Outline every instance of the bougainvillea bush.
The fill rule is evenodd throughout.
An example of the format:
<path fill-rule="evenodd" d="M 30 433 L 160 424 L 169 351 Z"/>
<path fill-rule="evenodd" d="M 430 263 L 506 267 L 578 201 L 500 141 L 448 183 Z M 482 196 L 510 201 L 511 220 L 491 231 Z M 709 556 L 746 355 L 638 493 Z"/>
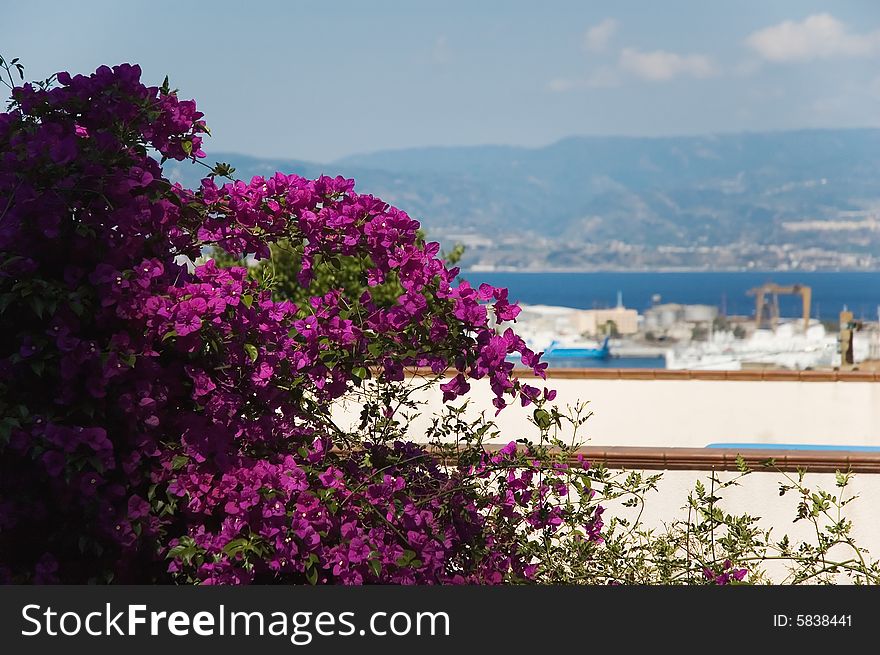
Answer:
<path fill-rule="evenodd" d="M 555 532 L 571 506 L 554 502 L 566 464 L 544 467 L 526 447 L 490 454 L 475 446 L 451 465 L 406 440 L 405 430 L 391 429 L 395 394 L 380 393 L 357 433 L 343 432 L 332 422 L 330 403 L 368 384 L 393 389 L 411 365 L 455 374 L 439 391 L 450 402 L 467 393 L 474 379 L 490 384 L 498 411 L 511 402 L 543 404 L 554 394 L 515 379 L 508 356 L 515 355 L 539 377 L 546 365 L 505 325 L 519 313 L 503 289 L 456 283 L 457 272 L 438 258 L 439 245 L 421 240 L 415 219 L 375 197 L 355 193 L 352 181 L 340 177 L 311 180 L 281 173 L 248 181 L 225 179 L 229 166 L 208 167 L 199 189 L 185 189 L 162 176 L 166 159 L 200 161 L 207 127 L 193 100 L 182 100 L 167 86 L 145 86 L 138 66 L 124 64 L 85 75 L 62 73 L 43 83 L 13 87 L 7 112 L 0 115 L 0 470 L 0 581 L 17 583 L 152 582 L 217 583 L 497 583 L 535 579 L 534 537 Z M 187 267 L 207 250 L 266 258 L 277 241 L 295 250 L 303 302 L 280 301 L 241 267 L 221 268 L 213 260 Z M 361 287 L 307 291 L 317 270 L 359 269 Z M 582 517 L 584 539 L 598 541 L 602 510 L 594 503 Z M 389 283 L 399 286 L 401 294 L 387 301 Z"/>
<path fill-rule="evenodd" d="M 789 582 L 835 581 L 840 574 L 858 582 L 880 582 L 880 564 L 854 543 L 843 511 L 848 474 L 839 474 L 836 494 L 808 489 L 801 476 L 781 485 L 801 498 L 796 519 L 814 524 L 816 544 L 773 538 L 750 516 L 722 512 L 717 492 L 740 478 L 697 487 L 687 500 L 688 517 L 657 531 L 641 524 L 641 508 L 660 477 L 611 472 L 577 458 L 577 429 L 586 421 L 582 405 L 566 414 L 552 404 L 555 393 L 513 375 L 513 358 L 542 379 L 546 366 L 508 326 L 520 312 L 503 289 L 462 283 L 409 216 L 374 197 L 355 193 L 351 179 L 284 175 L 236 181 L 228 164 L 201 165 L 206 126 L 193 101 L 181 100 L 168 86 L 145 86 L 138 66 L 102 67 L 89 76 L 61 73 L 41 83 L 14 85 L 19 63 L 0 60 L 12 96 L 0 128 L 0 583 L 438 583 L 735 584 L 766 581 L 763 562 L 790 561 Z M 496 412 L 512 402 L 534 407 L 530 427 L 501 449 L 484 446 L 499 436 L 490 419 L 467 417 L 466 400 L 472 383 L 491 387 Z M 412 434 L 407 412 L 419 409 L 412 393 L 433 385 L 447 404 L 424 435 Z M 168 158 L 206 167 L 199 189 L 184 189 L 162 174 Z M 340 428 L 331 407 L 343 399 L 361 406 L 359 426 Z M 407 381 L 407 366 L 434 374 Z M 603 523 L 603 507 L 611 502 L 619 513 Z M 566 422 L 575 429 L 570 442 L 561 439 Z M 236 266 L 246 255 L 257 266 Z"/>

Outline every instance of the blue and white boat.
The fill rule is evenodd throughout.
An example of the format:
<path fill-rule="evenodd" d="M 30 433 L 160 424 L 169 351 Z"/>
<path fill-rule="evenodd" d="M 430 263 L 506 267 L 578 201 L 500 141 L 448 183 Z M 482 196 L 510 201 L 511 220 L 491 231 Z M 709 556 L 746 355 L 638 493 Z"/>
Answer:
<path fill-rule="evenodd" d="M 575 347 L 574 344 L 562 344 L 554 339 L 545 350 L 545 357 L 560 357 L 573 358 L 596 359 L 607 359 L 611 357 L 611 352 L 609 344 L 609 337 L 606 336 L 600 347 Z"/>

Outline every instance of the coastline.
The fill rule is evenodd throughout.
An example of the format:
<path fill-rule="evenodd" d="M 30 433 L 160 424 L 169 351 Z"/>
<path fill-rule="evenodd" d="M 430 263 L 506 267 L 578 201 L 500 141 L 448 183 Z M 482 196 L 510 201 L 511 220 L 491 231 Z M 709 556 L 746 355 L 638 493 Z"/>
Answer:
<path fill-rule="evenodd" d="M 880 273 L 880 268 L 820 268 L 774 269 L 752 268 L 695 268 L 691 267 L 621 268 L 523 268 L 511 267 L 478 267 L 462 267 L 462 273 L 501 273 L 508 274 L 573 273 L 631 274 L 678 273 L 739 273 L 762 274 L 802 274 L 825 273 Z"/>

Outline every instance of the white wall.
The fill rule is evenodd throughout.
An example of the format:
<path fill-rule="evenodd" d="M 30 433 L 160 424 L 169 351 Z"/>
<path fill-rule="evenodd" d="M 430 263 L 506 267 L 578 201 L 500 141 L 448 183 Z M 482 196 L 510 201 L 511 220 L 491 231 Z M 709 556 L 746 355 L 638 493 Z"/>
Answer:
<path fill-rule="evenodd" d="M 561 407 L 586 400 L 594 414 L 586 423 L 582 437 L 591 446 L 703 447 L 712 442 L 740 442 L 857 445 L 880 445 L 880 382 L 832 382 L 711 380 L 549 379 L 546 385 L 559 391 L 555 403 Z M 805 522 L 794 523 L 797 495 L 778 496 L 782 473 L 755 472 L 743 480 L 741 486 L 724 491 L 726 511 L 761 516 L 764 527 L 772 527 L 777 539 L 788 533 L 793 539 L 810 536 L 812 528 Z M 855 542 L 868 549 L 875 558 L 880 558 L 880 474 L 855 474 L 850 491 L 861 497 L 847 506 L 846 516 L 853 521 Z M 686 498 L 696 479 L 708 480 L 710 473 L 705 471 L 665 471 L 658 492 L 650 495 L 643 518 L 647 525 L 658 526 L 677 517 L 686 518 Z M 495 420 L 502 434 L 494 441 L 505 442 L 524 436 L 537 437 L 536 429 L 527 422 L 534 408 L 516 406 L 507 407 Z M 416 441 L 423 435 L 433 413 L 442 410 L 441 393 L 437 388 L 415 395 L 426 402 L 421 415 L 411 425 L 411 438 Z M 472 416 L 483 410 L 488 418 L 494 415 L 488 383 L 473 382 L 470 410 Z M 336 407 L 335 417 L 339 426 L 357 426 L 358 404 Z M 837 494 L 833 474 L 809 474 L 805 482 Z M 610 508 L 609 515 L 630 511 L 623 508 Z M 772 572 L 778 580 L 785 572 L 780 566 Z"/>
<path fill-rule="evenodd" d="M 772 530 L 771 535 L 777 541 L 787 534 L 795 546 L 801 540 L 817 544 L 813 524 L 803 520 L 793 523 L 799 498 L 796 492 L 788 492 L 785 496 L 779 497 L 779 484 L 786 480 L 780 472 L 755 472 L 742 479 L 739 486 L 726 488 L 719 493 L 722 499 L 719 506 L 726 512 L 760 517 L 759 526 Z M 855 474 L 846 489 L 846 497 L 859 496 L 844 508 L 844 516 L 853 523 L 851 536 L 857 546 L 867 549 L 866 560 L 880 560 L 880 515 L 876 500 L 880 495 L 880 474 Z M 675 519 L 687 520 L 687 496 L 698 478 L 709 488 L 710 472 L 665 471 L 656 491 L 647 497 L 642 520 L 645 526 L 659 528 Z M 820 488 L 839 496 L 834 474 L 808 474 L 803 481 L 814 491 Z M 784 562 L 777 562 L 764 567 L 775 583 L 783 582 L 787 573 Z M 609 505 L 605 515 L 635 518 L 637 510 Z M 852 556 L 854 551 L 844 546 L 833 552 L 842 560 Z M 722 471 L 718 476 L 721 480 L 728 480 L 736 474 Z M 819 525 L 828 525 L 831 521 L 823 518 Z"/>
<path fill-rule="evenodd" d="M 550 378 L 545 385 L 558 391 L 555 404 L 562 406 L 588 400 L 593 415 L 582 429 L 591 446 L 614 446 L 703 447 L 712 442 L 737 442 L 861 445 L 880 446 L 880 382 L 749 381 L 703 380 L 562 379 Z M 503 432 L 497 441 L 504 442 L 534 433 L 527 420 L 534 408 L 522 408 L 518 405 L 506 408 L 495 420 Z M 429 423 L 428 415 L 441 410 L 442 393 L 436 388 L 416 395 L 427 403 L 422 417 L 412 425 L 413 439 L 417 440 Z M 472 382 L 471 415 L 484 411 L 488 417 L 493 417 L 492 396 L 486 381 Z M 353 406 L 336 412 L 341 425 L 356 424 L 359 408 Z"/>

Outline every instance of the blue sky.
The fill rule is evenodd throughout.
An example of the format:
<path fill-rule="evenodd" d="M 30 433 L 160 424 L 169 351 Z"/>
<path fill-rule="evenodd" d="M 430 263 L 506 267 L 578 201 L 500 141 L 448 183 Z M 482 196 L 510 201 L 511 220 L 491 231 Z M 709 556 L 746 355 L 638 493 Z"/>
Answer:
<path fill-rule="evenodd" d="M 239 1 L 190 2 L 186 0 L 45 2 L 32 0 L 6 5 L 0 25 L 0 53 L 22 59 L 33 79 L 60 70 L 80 72 L 123 61 L 142 64 L 147 81 L 158 84 L 167 73 L 183 96 L 196 98 L 214 134 L 206 149 L 327 162 L 357 152 L 426 145 L 508 144 L 538 146 L 572 135 L 660 135 L 818 127 L 880 126 L 880 2 L 791 0 L 575 2 L 344 1 L 327 2 Z"/>

